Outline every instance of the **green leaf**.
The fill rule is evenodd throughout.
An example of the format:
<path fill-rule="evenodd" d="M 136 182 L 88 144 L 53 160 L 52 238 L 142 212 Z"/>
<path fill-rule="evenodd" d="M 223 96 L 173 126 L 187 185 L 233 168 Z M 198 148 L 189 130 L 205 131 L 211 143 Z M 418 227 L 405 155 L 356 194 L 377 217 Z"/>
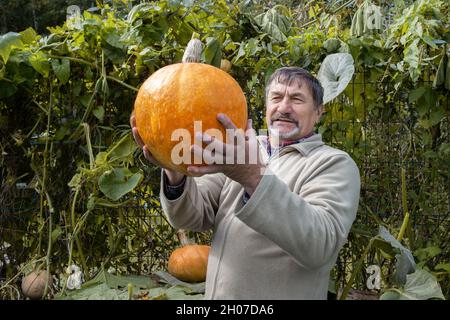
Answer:
<path fill-rule="evenodd" d="M 33 68 L 38 72 L 45 77 L 49 77 L 50 68 L 50 64 L 46 56 L 43 52 L 39 51 L 29 56 L 29 61 Z"/>
<path fill-rule="evenodd" d="M 154 274 L 160 278 L 160 282 L 163 282 L 171 285 L 172 286 L 181 286 L 189 288 L 192 292 L 199 293 L 204 293 L 205 291 L 205 282 L 195 283 L 190 283 L 182 281 L 173 276 L 167 272 L 163 271 L 158 271 L 154 273 Z"/>
<path fill-rule="evenodd" d="M 385 300 L 417 300 L 440 299 L 445 300 L 440 286 L 435 276 L 428 272 L 422 269 L 417 269 L 414 273 L 407 275 L 407 279 L 403 289 L 391 289 L 380 297 L 380 299 Z"/>
<path fill-rule="evenodd" d="M 375 248 L 376 248 L 393 257 L 394 257 L 396 253 L 394 249 L 390 243 L 389 242 L 382 239 L 375 238 L 373 242 L 374 249 Z"/>
<path fill-rule="evenodd" d="M 404 51 L 404 62 L 408 64 L 409 66 L 409 71 L 411 79 L 415 82 L 417 81 L 420 75 L 421 71 L 419 68 L 419 61 L 420 51 L 417 45 L 418 39 L 415 39 Z"/>
<path fill-rule="evenodd" d="M 68 184 L 68 186 L 74 189 L 81 184 L 82 178 L 83 177 L 82 174 L 78 173 L 74 175 Z"/>
<path fill-rule="evenodd" d="M 13 84 L 8 82 L 0 81 L 0 98 L 7 98 L 13 95 L 17 92 L 18 88 Z"/>
<path fill-rule="evenodd" d="M 317 78 L 321 83 L 324 89 L 323 105 L 337 97 L 345 89 L 352 78 L 355 70 L 353 58 L 349 53 L 336 53 L 327 56 L 320 67 Z"/>
<path fill-rule="evenodd" d="M 424 87 L 420 87 L 418 88 L 410 91 L 410 92 L 408 96 L 408 100 L 410 104 L 411 103 L 417 100 L 421 97 L 423 96 L 426 91 L 426 88 Z"/>
<path fill-rule="evenodd" d="M 67 58 L 63 58 L 62 60 L 61 58 L 61 62 L 57 59 L 53 59 L 51 65 L 52 63 L 52 68 L 58 78 L 62 84 L 66 84 L 69 79 L 70 75 L 70 62 Z"/>
<path fill-rule="evenodd" d="M 15 48 L 19 48 L 23 47 L 23 44 L 21 39 L 21 35 L 18 33 L 12 32 L 8 32 L 0 37 L 0 55 L 3 59 L 3 63 L 4 61 L 5 65 L 9 58 L 11 51 Z"/>
<path fill-rule="evenodd" d="M 25 30 L 21 32 L 20 31 L 21 37 L 21 39 L 24 44 L 30 44 L 34 42 L 38 36 L 34 29 L 31 27 L 30 27 Z"/>
<path fill-rule="evenodd" d="M 446 75 L 446 69 L 448 62 L 448 58 L 444 47 L 443 51 L 443 55 L 439 63 L 435 78 L 433 82 L 433 88 L 440 86 L 445 83 Z M 447 75 L 447 77 L 450 77 L 450 75 Z"/>
<path fill-rule="evenodd" d="M 436 42 L 434 41 L 437 41 L 428 35 L 424 35 L 420 37 L 422 38 L 421 39 L 430 46 L 434 49 L 438 48 L 437 47 Z"/>
<path fill-rule="evenodd" d="M 63 234 L 63 231 L 60 226 L 56 226 L 53 230 L 51 234 L 51 242 L 53 243 L 58 239 L 61 234 Z"/>
<path fill-rule="evenodd" d="M 219 68 L 220 68 L 221 59 L 222 59 L 221 45 L 219 41 L 216 38 L 212 37 L 208 37 L 206 40 L 206 46 L 204 52 L 204 59 L 205 63 L 207 63 Z"/>
<path fill-rule="evenodd" d="M 128 135 L 117 142 L 116 144 L 112 145 L 108 151 L 108 160 L 110 163 L 115 162 L 121 162 L 130 160 L 134 151 L 138 148 L 134 140 L 131 135 L 132 134 L 128 134 Z"/>
<path fill-rule="evenodd" d="M 98 106 L 92 111 L 95 117 L 101 121 L 103 121 L 104 116 L 105 112 L 105 111 L 103 107 L 103 106 L 100 105 Z"/>
<path fill-rule="evenodd" d="M 236 64 L 236 63 L 241 57 L 245 56 L 245 44 L 243 41 L 240 45 L 237 55 L 233 58 L 232 63 L 235 64 Z"/>
<path fill-rule="evenodd" d="M 397 283 L 404 284 L 407 278 L 406 277 L 409 273 L 413 272 L 416 268 L 415 260 L 412 254 L 409 249 L 405 248 L 398 240 L 393 237 L 385 227 L 380 226 L 379 235 L 382 239 L 388 242 L 393 248 L 398 249 L 400 253 L 396 255 L 396 270 L 394 275 L 394 279 Z"/>
<path fill-rule="evenodd" d="M 437 270 L 443 270 L 450 273 L 450 264 L 446 263 L 440 263 L 436 265 L 434 269 Z"/>
<path fill-rule="evenodd" d="M 418 249 L 414 251 L 414 255 L 421 261 L 424 261 L 432 258 L 440 254 L 442 251 L 439 247 L 435 246 L 428 246 L 430 247 L 422 248 Z"/>
<path fill-rule="evenodd" d="M 380 300 L 400 300 L 400 293 L 397 292 L 392 290 L 390 290 L 384 293 L 380 296 Z"/>
<path fill-rule="evenodd" d="M 271 36 L 274 40 L 279 42 L 283 42 L 287 40 L 286 36 L 289 31 L 291 26 L 290 22 L 288 18 L 278 13 L 275 8 L 271 8 L 265 12 L 255 17 L 255 21 L 262 30 L 263 31 Z"/>
<path fill-rule="evenodd" d="M 415 271 L 416 266 L 414 261 L 415 260 L 411 261 L 410 251 L 401 250 L 400 254 L 395 255 L 396 259 L 396 267 L 393 276 L 394 281 L 399 284 L 403 284 L 405 283 L 407 279 L 407 275 Z"/>
<path fill-rule="evenodd" d="M 133 288 L 133 293 L 136 295 L 148 294 L 151 299 L 160 300 L 192 300 L 203 299 L 203 294 L 199 293 L 188 287 L 181 285 L 158 287 L 158 283 L 148 276 L 136 275 L 115 275 L 107 273 L 102 266 L 98 274 L 92 279 L 82 284 L 80 289 L 72 291 L 66 291 L 65 295 L 57 294 L 54 299 L 69 300 L 124 300 L 128 299 L 128 287 L 130 284 Z"/>
<path fill-rule="evenodd" d="M 338 51 L 341 45 L 341 41 L 339 39 L 335 38 L 330 38 L 325 41 L 322 46 L 329 54 Z"/>
<path fill-rule="evenodd" d="M 124 195 L 129 192 L 133 190 L 141 181 L 143 177 L 142 173 L 138 172 L 134 173 L 126 168 L 116 168 L 112 170 L 109 170 L 102 174 L 98 180 L 98 184 L 100 189 L 105 195 L 105 196 L 114 201 L 116 201 Z"/>
<path fill-rule="evenodd" d="M 169 300 L 202 300 L 204 296 L 201 294 L 196 294 L 190 289 L 186 287 L 182 286 L 171 286 L 165 293 L 165 294 Z"/>
<path fill-rule="evenodd" d="M 96 155 L 95 162 L 95 166 L 98 167 L 106 166 L 108 162 L 107 160 L 108 156 L 108 153 L 106 152 L 100 152 Z"/>

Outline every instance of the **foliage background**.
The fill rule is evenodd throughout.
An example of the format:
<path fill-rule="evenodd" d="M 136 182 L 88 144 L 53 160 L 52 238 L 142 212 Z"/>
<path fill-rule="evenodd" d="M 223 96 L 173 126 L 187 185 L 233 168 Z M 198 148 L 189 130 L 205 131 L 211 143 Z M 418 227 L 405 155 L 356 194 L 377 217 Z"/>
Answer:
<path fill-rule="evenodd" d="M 406 211 L 411 214 L 402 243 L 411 249 L 418 264 L 436 276 L 446 297 L 450 296 L 449 277 L 449 142 L 448 69 L 449 41 L 448 4 L 443 1 L 374 1 L 381 9 L 384 25 L 378 30 L 352 28 L 352 21 L 366 2 L 360 1 L 163 1 L 78 1 L 83 17 L 78 26 L 75 21 L 65 22 L 68 1 L 15 1 L 1 2 L 0 74 L 1 188 L 0 207 L 0 254 L 4 257 L 0 269 L 0 281 L 5 281 L 0 296 L 9 296 L 20 283 L 19 277 L 34 265 L 46 268 L 62 280 L 66 277 L 65 268 L 72 263 L 82 266 L 86 278 L 91 278 L 101 266 L 123 273 L 148 273 L 165 268 L 168 255 L 178 244 L 174 231 L 166 222 L 159 206 L 159 170 L 146 165 L 130 137 L 128 123 L 137 88 L 151 73 L 165 65 L 181 61 L 183 51 L 193 32 L 197 32 L 205 44 L 204 62 L 215 64 L 218 57 L 230 60 L 233 65 L 231 72 L 245 91 L 251 116 L 257 129 L 264 128 L 264 83 L 273 70 L 283 65 L 298 65 L 316 74 L 325 56 L 335 52 L 350 52 L 355 60 L 356 75 L 343 94 L 328 104 L 319 130 L 327 142 L 350 153 L 361 170 L 362 190 L 358 217 L 333 273 L 336 289 L 342 289 L 354 275 L 353 287 L 364 290 L 368 274 L 358 268 L 358 261 L 381 224 L 397 237 Z M 393 285 L 394 262 L 373 249 L 364 258 L 364 265 L 377 264 L 382 267 L 383 289 Z M 190 234 L 201 242 L 207 242 L 210 234 Z M 402 203 L 402 168 L 405 172 L 404 188 L 407 201 Z M 58 292 L 64 281 L 59 281 L 53 289 Z M 111 186 L 120 193 L 111 195 Z"/>

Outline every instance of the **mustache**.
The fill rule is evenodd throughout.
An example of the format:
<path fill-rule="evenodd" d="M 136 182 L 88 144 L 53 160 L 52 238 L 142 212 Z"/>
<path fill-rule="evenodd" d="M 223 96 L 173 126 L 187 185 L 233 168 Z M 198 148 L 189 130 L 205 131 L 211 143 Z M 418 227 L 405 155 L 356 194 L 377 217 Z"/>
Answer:
<path fill-rule="evenodd" d="M 284 121 L 295 122 L 296 124 L 296 120 L 290 117 L 289 115 L 285 114 L 281 114 L 277 113 L 279 114 L 275 114 L 271 117 L 271 121 L 273 124 L 273 122 L 278 120 L 280 121 Z"/>

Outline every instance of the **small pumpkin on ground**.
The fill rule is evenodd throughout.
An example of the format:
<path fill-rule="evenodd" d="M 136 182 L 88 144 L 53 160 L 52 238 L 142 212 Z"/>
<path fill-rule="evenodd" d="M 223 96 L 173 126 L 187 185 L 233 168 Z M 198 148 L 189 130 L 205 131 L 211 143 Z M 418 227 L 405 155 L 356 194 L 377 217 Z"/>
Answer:
<path fill-rule="evenodd" d="M 47 293 L 49 290 L 53 283 L 53 280 L 46 270 L 41 270 L 39 271 L 33 271 L 23 278 L 21 286 L 22 292 L 25 296 L 33 300 L 39 299 L 43 298 L 45 292 L 46 282 L 47 284 Z"/>
<path fill-rule="evenodd" d="M 185 230 L 179 230 L 178 234 L 182 247 L 173 251 L 169 258 L 168 265 L 168 272 L 172 275 L 180 280 L 187 282 L 200 282 L 205 281 L 206 277 L 208 258 L 210 250 L 210 246 L 206 245 L 200 245 L 193 243 L 188 239 Z"/>

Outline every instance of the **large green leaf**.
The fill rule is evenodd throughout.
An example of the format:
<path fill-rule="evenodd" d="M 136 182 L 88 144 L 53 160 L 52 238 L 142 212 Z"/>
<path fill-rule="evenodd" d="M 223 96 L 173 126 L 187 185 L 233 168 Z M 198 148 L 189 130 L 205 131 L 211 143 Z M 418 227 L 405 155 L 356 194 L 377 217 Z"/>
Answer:
<path fill-rule="evenodd" d="M 199 293 L 191 288 L 181 285 L 160 285 L 149 276 L 135 275 L 114 275 L 107 272 L 102 267 L 100 271 L 93 279 L 82 284 L 81 288 L 73 291 L 66 291 L 64 295 L 60 294 L 56 295 L 55 299 L 68 300 L 124 300 L 129 299 L 128 287 L 132 287 L 133 297 L 147 295 L 150 299 L 167 300 L 194 300 L 203 299 L 203 294 Z"/>
<path fill-rule="evenodd" d="M 0 36 L 0 55 L 3 59 L 3 63 L 4 61 L 5 65 L 9 58 L 11 51 L 15 48 L 21 48 L 23 45 L 21 38 L 21 34 L 13 32 L 9 32 L 5 34 Z"/>
<path fill-rule="evenodd" d="M 141 172 L 132 173 L 129 169 L 125 168 L 114 168 L 103 173 L 98 180 L 98 184 L 101 191 L 110 199 L 114 201 L 118 200 L 120 198 L 127 193 L 131 191 L 139 184 L 143 177 Z"/>
<path fill-rule="evenodd" d="M 21 37 L 21 39 L 24 44 L 30 44 L 37 39 L 38 36 L 34 29 L 31 27 L 30 27 L 25 30 L 21 32 L 20 31 Z"/>
<path fill-rule="evenodd" d="M 7 98 L 13 95 L 17 92 L 18 89 L 17 86 L 11 83 L 7 82 L 0 81 L 0 99 L 3 98 Z"/>
<path fill-rule="evenodd" d="M 447 55 L 446 48 L 444 47 L 441 60 L 439 61 L 439 65 L 434 78 L 433 83 L 433 88 L 439 87 L 441 85 L 445 83 L 445 70 L 448 64 L 448 59 Z M 450 75 L 446 75 L 449 77 Z"/>
<path fill-rule="evenodd" d="M 38 72 L 45 77 L 49 77 L 50 67 L 50 63 L 48 60 L 47 55 L 46 55 L 41 51 L 37 51 L 39 52 L 34 53 L 29 57 L 29 61 L 33 68 Z"/>
<path fill-rule="evenodd" d="M 61 62 L 57 59 L 53 59 L 51 65 L 52 63 L 52 68 L 58 78 L 62 84 L 66 84 L 69 79 L 70 75 L 70 62 L 68 59 L 64 58 L 60 60 L 62 61 Z"/>
<path fill-rule="evenodd" d="M 142 289 L 149 289 L 157 286 L 157 283 L 149 277 L 145 276 L 133 275 L 122 275 L 118 276 L 105 271 L 103 267 L 94 278 L 87 282 L 83 284 L 82 288 L 84 288 L 101 283 L 105 283 L 108 287 L 108 288 L 115 289 L 127 288 L 128 284 L 132 284 L 135 288 Z"/>
<path fill-rule="evenodd" d="M 336 53 L 327 56 L 322 63 L 317 76 L 318 79 L 321 83 L 324 89 L 324 94 L 323 103 L 325 104 L 337 97 L 342 92 L 343 92 L 352 78 L 355 70 L 354 66 L 354 62 L 351 54 L 345 53 Z"/>
<path fill-rule="evenodd" d="M 444 300 L 445 298 L 443 295 L 441 288 L 435 276 L 425 270 L 421 269 L 417 269 L 414 273 L 407 275 L 407 279 L 405 284 L 402 289 L 396 289 L 394 288 L 389 290 L 380 297 L 381 300 L 417 300 L 440 299 Z"/>
<path fill-rule="evenodd" d="M 413 256 L 410 250 L 406 248 L 384 227 L 380 225 L 379 235 L 382 239 L 389 243 L 392 247 L 398 250 L 400 252 L 396 256 L 396 270 L 394 274 L 394 279 L 397 283 L 402 284 L 406 283 L 407 275 L 416 270 L 416 264 Z"/>
<path fill-rule="evenodd" d="M 275 41 L 283 42 L 287 40 L 286 36 L 290 29 L 291 25 L 289 19 L 283 15 L 278 13 L 275 8 L 271 8 L 265 12 L 255 17 L 255 20 L 258 25 L 263 31 L 271 36 Z"/>
<path fill-rule="evenodd" d="M 206 40 L 206 46 L 204 52 L 204 62 L 212 65 L 216 67 L 220 67 L 222 55 L 220 42 L 215 38 L 213 37 L 208 37 Z"/>
<path fill-rule="evenodd" d="M 199 293 L 204 293 L 205 291 L 205 282 L 195 283 L 190 283 L 182 281 L 173 276 L 167 272 L 163 271 L 158 271 L 154 274 L 159 277 L 161 282 L 163 282 L 173 286 L 181 286 L 189 288 L 192 292 Z"/>
<path fill-rule="evenodd" d="M 411 79 L 415 82 L 419 79 L 421 73 L 421 69 L 419 67 L 419 61 L 421 53 L 417 44 L 418 44 L 419 39 L 415 39 L 410 45 L 405 48 L 404 53 L 404 62 L 408 64 L 409 66 L 409 71 Z"/>
<path fill-rule="evenodd" d="M 111 162 L 117 162 L 129 160 L 130 156 L 131 158 L 133 153 L 136 150 L 137 146 L 132 137 L 130 133 L 127 136 L 118 141 L 115 145 L 111 146 L 111 147 L 108 152 L 108 161 Z"/>

